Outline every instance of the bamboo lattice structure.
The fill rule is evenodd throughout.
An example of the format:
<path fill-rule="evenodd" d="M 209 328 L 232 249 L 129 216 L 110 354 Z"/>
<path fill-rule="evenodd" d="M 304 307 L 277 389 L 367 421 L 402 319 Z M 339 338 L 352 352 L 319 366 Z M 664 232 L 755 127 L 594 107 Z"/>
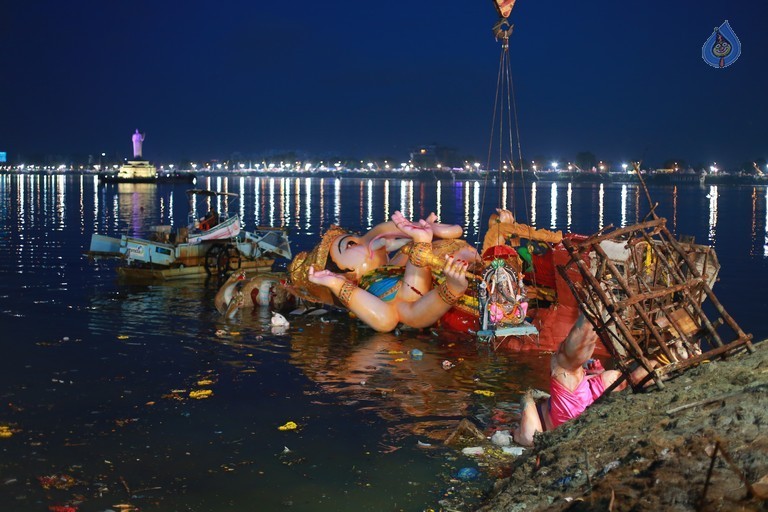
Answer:
<path fill-rule="evenodd" d="M 603 343 L 625 376 L 638 364 L 648 371 L 648 376 L 641 382 L 630 381 L 635 391 L 642 389 L 652 379 L 657 387 L 664 388 L 663 381 L 681 374 L 687 369 L 708 359 L 722 357 L 744 349 L 752 352 L 751 335 L 742 331 L 711 290 L 720 267 L 715 253 L 710 247 L 677 241 L 666 227 L 666 219 L 656 216 L 652 209 L 652 219 L 632 226 L 616 229 L 609 227 L 582 242 L 562 241 L 571 256 L 570 262 L 558 269 L 598 333 Z M 569 278 L 568 269 L 578 269 L 579 281 Z"/>

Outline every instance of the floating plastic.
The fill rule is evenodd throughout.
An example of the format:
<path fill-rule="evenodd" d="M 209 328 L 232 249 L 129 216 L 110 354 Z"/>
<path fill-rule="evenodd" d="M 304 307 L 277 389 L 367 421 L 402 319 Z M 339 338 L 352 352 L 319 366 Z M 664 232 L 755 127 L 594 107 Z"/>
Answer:
<path fill-rule="evenodd" d="M 457 472 L 456 477 L 462 480 L 466 481 L 475 479 L 479 476 L 479 472 L 476 468 L 472 467 L 464 467 Z"/>
<path fill-rule="evenodd" d="M 410 351 L 410 355 L 413 360 L 421 360 L 423 357 L 423 353 L 421 350 L 417 349 L 413 349 Z"/>
<path fill-rule="evenodd" d="M 291 421 L 288 421 L 287 423 L 279 427 L 278 426 L 278 430 L 285 431 L 290 430 L 294 430 L 298 428 L 298 426 L 295 422 Z"/>
<path fill-rule="evenodd" d="M 494 445 L 502 447 L 507 447 L 511 445 L 513 440 L 508 430 L 501 430 L 495 432 L 491 437 L 491 441 Z"/>
<path fill-rule="evenodd" d="M 502 452 L 508 455 L 514 456 L 518 456 L 522 455 L 525 450 L 525 448 L 518 446 L 503 446 L 502 448 Z"/>
<path fill-rule="evenodd" d="M 484 454 L 484 449 L 481 445 L 476 447 L 466 447 L 462 449 L 462 453 L 465 455 L 480 455 Z"/>
<path fill-rule="evenodd" d="M 271 326 L 276 327 L 287 327 L 290 325 L 288 321 L 284 316 L 277 312 L 273 312 L 271 320 Z"/>

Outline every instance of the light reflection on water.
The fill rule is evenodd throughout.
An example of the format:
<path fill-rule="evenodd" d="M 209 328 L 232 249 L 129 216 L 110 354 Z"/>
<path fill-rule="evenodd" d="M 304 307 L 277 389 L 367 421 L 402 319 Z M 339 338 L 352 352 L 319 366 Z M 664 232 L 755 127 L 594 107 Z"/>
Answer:
<path fill-rule="evenodd" d="M 188 208 L 183 185 L 100 185 L 93 176 L 0 176 L 0 273 L 0 325 L 4 355 L 0 368 L 8 384 L 2 398 L 11 406 L 0 419 L 19 431 L 5 442 L 0 474 L 20 482 L 0 489 L 2 509 L 40 510 L 39 500 L 51 505 L 36 482 L 41 475 L 70 471 L 91 487 L 102 481 L 111 489 L 101 501 L 82 489 L 94 510 L 132 499 L 146 510 L 192 508 L 214 510 L 223 502 L 235 509 L 262 503 L 264 510 L 421 509 L 434 505 L 448 486 L 449 474 L 473 461 L 450 459 L 449 451 L 416 449 L 416 440 L 436 444 L 459 419 L 467 416 L 483 427 L 506 426 L 522 388 L 547 386 L 546 355 L 496 353 L 473 342 L 406 330 L 399 334 L 378 334 L 339 315 L 294 318 L 288 335 L 274 335 L 269 328 L 269 312 L 257 310 L 230 321 L 222 320 L 212 306 L 217 283 L 200 281 L 166 285 L 126 284 L 116 280 L 113 263 L 90 263 L 82 256 L 92 234 L 146 236 L 151 225 L 186 221 Z M 237 192 L 243 197 L 235 204 L 225 197 L 216 199 L 219 208 L 236 207 L 247 227 L 289 225 L 294 253 L 312 246 L 331 222 L 362 231 L 384 220 L 397 208 L 414 217 L 436 211 L 443 221 L 464 225 L 468 241 L 479 240 L 499 197 L 508 205 L 530 205 L 517 218 L 532 225 L 589 234 L 609 224 L 625 225 L 641 220 L 647 209 L 636 186 L 532 183 L 525 197 L 517 186 L 458 181 L 379 180 L 203 176 L 195 187 Z M 729 248 L 719 254 L 723 269 L 716 293 L 743 328 L 761 340 L 767 333 L 756 312 L 765 311 L 766 299 L 753 300 L 742 291 L 768 274 L 768 193 L 762 188 L 662 188 L 651 190 L 661 213 L 673 219 L 674 229 Z M 186 398 L 203 378 L 212 380 L 213 397 L 200 402 Z M 120 477 L 134 490 L 160 487 L 137 499 L 126 495 Z M 281 432 L 276 428 L 291 419 L 301 425 L 299 432 Z M 416 362 L 407 353 L 415 347 L 425 354 Z M 479 388 L 496 392 L 491 399 L 473 393 Z M 718 217 L 718 196 L 730 211 Z M 451 371 L 441 369 L 443 359 L 458 364 Z M 198 218 L 209 204 L 194 205 Z"/>

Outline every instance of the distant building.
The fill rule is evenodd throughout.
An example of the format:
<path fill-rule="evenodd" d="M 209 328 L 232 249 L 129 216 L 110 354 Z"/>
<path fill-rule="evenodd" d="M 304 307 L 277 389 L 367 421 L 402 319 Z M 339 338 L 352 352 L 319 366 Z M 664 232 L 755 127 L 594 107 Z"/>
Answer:
<path fill-rule="evenodd" d="M 454 148 L 445 147 L 434 145 L 426 145 L 417 147 L 410 152 L 410 160 L 413 166 L 422 169 L 448 169 L 452 167 L 462 167 L 462 160 Z"/>

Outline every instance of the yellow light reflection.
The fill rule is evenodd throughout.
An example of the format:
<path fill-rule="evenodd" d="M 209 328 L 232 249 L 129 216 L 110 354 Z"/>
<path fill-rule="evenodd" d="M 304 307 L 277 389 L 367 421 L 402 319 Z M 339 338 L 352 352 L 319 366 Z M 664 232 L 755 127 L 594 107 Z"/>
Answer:
<path fill-rule="evenodd" d="M 472 183 L 473 191 L 473 202 L 472 209 L 473 215 L 472 219 L 473 231 L 475 233 L 479 233 L 481 220 L 480 219 L 481 212 L 480 201 L 481 194 L 480 191 L 480 185 L 479 181 L 475 181 Z"/>
<path fill-rule="evenodd" d="M 508 182 L 504 181 L 502 184 L 501 201 L 501 208 L 506 209 L 507 209 L 508 193 Z"/>
<path fill-rule="evenodd" d="M 341 222 L 340 216 L 341 214 L 341 179 L 337 178 L 334 181 L 334 223 L 340 226 Z"/>
<path fill-rule="evenodd" d="M 625 227 L 627 224 L 627 205 L 628 189 L 626 184 L 623 184 L 621 190 L 621 224 L 620 222 L 621 227 Z"/>
<path fill-rule="evenodd" d="M 567 224 L 566 229 L 569 233 L 571 231 L 572 221 L 572 183 L 569 182 L 567 188 L 566 200 L 567 202 Z"/>
<path fill-rule="evenodd" d="M 550 211 L 551 218 L 550 229 L 555 230 L 557 227 L 557 208 L 558 190 L 557 183 L 553 182 L 551 185 Z"/>
<path fill-rule="evenodd" d="M 390 219 L 390 212 L 389 208 L 390 200 L 390 181 L 387 179 L 384 184 L 384 213 L 385 219 Z"/>
<path fill-rule="evenodd" d="M 311 178 L 305 178 L 306 199 L 306 203 L 305 218 L 306 216 L 305 228 L 308 232 L 311 228 L 311 224 L 312 214 L 311 216 L 312 208 L 312 195 Z"/>
<path fill-rule="evenodd" d="M 261 222 L 261 193 L 262 181 L 260 177 L 256 177 L 254 181 L 254 221 L 256 226 L 260 226 Z"/>
<path fill-rule="evenodd" d="M 370 230 L 373 226 L 373 180 L 369 179 L 367 181 L 367 206 L 366 229 Z"/>
<path fill-rule="evenodd" d="M 469 226 L 470 213 L 469 208 L 470 210 L 469 193 L 469 186 L 465 182 L 463 189 L 464 195 L 463 199 L 464 211 L 464 218 L 462 223 L 465 234 L 468 232 Z"/>
<path fill-rule="evenodd" d="M 765 230 L 764 245 L 764 257 L 768 257 L 768 187 L 766 188 L 765 207 L 766 214 L 765 223 L 765 227 L 764 232 Z"/>
<path fill-rule="evenodd" d="M 604 184 L 602 182 L 599 187 L 598 196 L 598 201 L 599 205 L 598 207 L 599 211 L 598 228 L 599 230 L 603 229 L 604 225 L 605 192 Z"/>
<path fill-rule="evenodd" d="M 400 188 L 399 211 L 408 219 L 407 202 L 407 180 L 400 180 Z"/>
<path fill-rule="evenodd" d="M 320 233 L 323 231 L 325 215 L 325 178 L 321 178 L 320 183 L 319 192 L 320 196 L 319 200 L 320 204 L 320 214 L 318 227 Z M 311 223 L 309 215 L 308 216 L 307 224 L 309 227 Z"/>
<path fill-rule="evenodd" d="M 712 247 L 715 247 L 716 243 L 716 230 L 718 218 L 718 187 L 714 185 L 709 187 L 711 188 L 708 195 L 709 201 L 709 231 L 708 236 L 709 242 Z"/>
<path fill-rule="evenodd" d="M 274 226 L 275 218 L 276 203 L 275 194 L 275 178 L 270 178 L 268 186 L 269 201 L 268 205 L 269 207 L 268 222 L 268 226 Z"/>

